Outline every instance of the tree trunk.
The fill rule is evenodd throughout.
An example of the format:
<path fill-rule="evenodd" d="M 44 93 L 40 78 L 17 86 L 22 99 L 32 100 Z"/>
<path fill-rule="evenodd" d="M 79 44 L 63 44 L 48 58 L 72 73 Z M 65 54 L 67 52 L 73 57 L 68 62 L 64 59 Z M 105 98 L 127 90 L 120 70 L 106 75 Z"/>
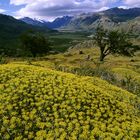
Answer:
<path fill-rule="evenodd" d="M 100 56 L 100 60 L 101 62 L 104 61 L 105 56 L 103 52 L 101 52 Z"/>

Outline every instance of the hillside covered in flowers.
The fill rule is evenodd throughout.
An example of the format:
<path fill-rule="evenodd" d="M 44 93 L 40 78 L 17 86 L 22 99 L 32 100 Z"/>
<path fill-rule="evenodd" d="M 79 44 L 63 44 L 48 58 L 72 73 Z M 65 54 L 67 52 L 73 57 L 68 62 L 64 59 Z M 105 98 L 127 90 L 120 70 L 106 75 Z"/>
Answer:
<path fill-rule="evenodd" d="M 0 70 L 0 139 L 5 140 L 11 139 L 18 140 L 26 140 L 30 139 L 41 140 L 92 140 L 96 139 L 99 140 L 109 140 L 113 139 L 118 140 L 124 139 L 125 140 L 140 140 L 140 98 L 136 95 L 112 85 L 107 82 L 100 79 L 96 77 L 88 77 L 75 75 L 48 69 L 49 68 L 45 68 L 20 64 L 8 64 L 6 65 L 1 65 Z"/>

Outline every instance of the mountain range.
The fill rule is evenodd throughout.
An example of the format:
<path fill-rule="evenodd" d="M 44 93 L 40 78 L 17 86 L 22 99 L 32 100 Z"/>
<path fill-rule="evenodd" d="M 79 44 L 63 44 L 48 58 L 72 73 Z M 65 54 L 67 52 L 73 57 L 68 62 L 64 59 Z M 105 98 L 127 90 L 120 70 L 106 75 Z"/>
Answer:
<path fill-rule="evenodd" d="M 134 21 L 138 23 L 133 26 L 136 26 L 140 28 L 139 23 L 139 21 L 137 21 L 138 17 L 140 17 L 140 8 L 124 9 L 117 8 L 113 8 L 105 11 L 94 13 L 82 14 L 77 16 L 72 19 L 68 25 L 62 28 L 62 29 L 69 30 L 78 30 L 89 31 L 93 31 L 99 24 L 103 26 L 108 29 L 117 28 L 121 29 L 125 26 L 122 25 L 127 25 L 128 28 L 126 29 L 130 28 L 130 23 L 133 23 L 133 20 L 136 20 Z M 128 29 L 131 30 L 133 29 Z M 129 28 L 128 26 L 129 24 Z M 140 32 L 140 29 L 139 30 Z"/>
<path fill-rule="evenodd" d="M 30 18 L 28 17 L 21 18 L 20 20 L 28 24 L 35 25 L 33 26 L 47 27 L 51 29 L 57 29 L 63 26 L 67 26 L 69 24 L 73 17 L 71 16 L 64 16 L 60 18 L 56 18 L 55 20 L 51 22 L 43 20 L 39 20 Z"/>
<path fill-rule="evenodd" d="M 99 24 L 104 26 L 104 27 L 109 29 L 116 28 L 122 29 L 130 31 L 135 31 L 139 32 L 140 30 L 140 24 L 139 20 L 140 16 L 140 8 L 136 8 L 126 9 L 119 8 L 115 7 L 117 8 L 112 8 L 104 11 L 91 13 L 84 13 L 76 16 L 70 17 L 72 16 L 66 16 L 58 18 L 57 18 L 52 22 L 48 22 L 43 20 L 39 20 L 33 19 L 26 17 L 19 20 L 21 20 L 27 23 L 32 25 L 39 26 L 47 27 L 53 29 L 63 30 L 82 31 L 93 31 Z"/>
<path fill-rule="evenodd" d="M 71 17 L 73 16 L 67 16 L 56 18 L 54 21 L 50 22 L 42 20 L 32 19 L 28 17 L 27 17 L 20 19 L 15 19 L 14 17 L 2 14 L 0 14 L 0 53 L 3 48 L 8 50 L 5 52 L 7 52 L 13 48 L 17 48 L 20 43 L 19 38 L 20 34 L 28 30 L 32 30 L 42 32 L 49 33 L 56 29 L 60 31 L 79 31 L 94 32 L 95 29 L 99 24 L 104 26 L 105 28 L 110 29 L 114 28 L 116 29 L 123 30 L 127 32 L 130 32 L 138 36 L 140 36 L 140 8 L 123 9 L 117 8 L 113 8 L 108 10 L 100 12 L 89 13 L 85 13 L 78 15 Z M 15 49 L 12 50 L 15 51 Z"/>

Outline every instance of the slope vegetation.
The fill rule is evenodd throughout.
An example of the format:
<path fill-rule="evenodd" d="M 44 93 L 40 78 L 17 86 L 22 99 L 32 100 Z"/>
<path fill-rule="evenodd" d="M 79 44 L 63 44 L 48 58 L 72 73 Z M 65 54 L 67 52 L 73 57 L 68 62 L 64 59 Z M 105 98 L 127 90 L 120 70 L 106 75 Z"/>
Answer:
<path fill-rule="evenodd" d="M 136 139 L 140 138 L 140 122 L 139 109 L 140 99 L 136 96 L 132 94 L 109 84 L 108 83 L 97 78 L 84 77 L 80 77 L 75 75 L 56 71 L 40 67 L 17 64 L 9 64 L 0 66 L 0 133 L 0 139 L 14 139 L 19 140 L 24 138 L 29 139 L 35 139 L 40 140 L 47 139 L 51 140 L 56 139 L 82 140 L 107 139 L 105 140 L 114 139 L 125 139 L 129 140 Z"/>

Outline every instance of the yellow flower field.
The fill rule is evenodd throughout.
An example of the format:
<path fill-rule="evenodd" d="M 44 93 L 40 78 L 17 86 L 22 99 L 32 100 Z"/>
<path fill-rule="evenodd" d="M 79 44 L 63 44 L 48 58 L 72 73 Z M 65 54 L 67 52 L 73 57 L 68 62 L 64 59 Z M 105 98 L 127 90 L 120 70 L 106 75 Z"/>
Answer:
<path fill-rule="evenodd" d="M 45 68 L 41 68 L 36 66 L 30 66 L 19 64 L 9 64 L 5 65 L 1 65 L 0 70 L 0 140 L 26 140 L 30 139 L 41 140 L 101 140 L 113 140 L 111 139 L 120 140 L 140 140 L 140 98 L 126 91 L 111 85 L 104 81 L 96 78 L 82 77 L 71 74 L 56 71 Z"/>

